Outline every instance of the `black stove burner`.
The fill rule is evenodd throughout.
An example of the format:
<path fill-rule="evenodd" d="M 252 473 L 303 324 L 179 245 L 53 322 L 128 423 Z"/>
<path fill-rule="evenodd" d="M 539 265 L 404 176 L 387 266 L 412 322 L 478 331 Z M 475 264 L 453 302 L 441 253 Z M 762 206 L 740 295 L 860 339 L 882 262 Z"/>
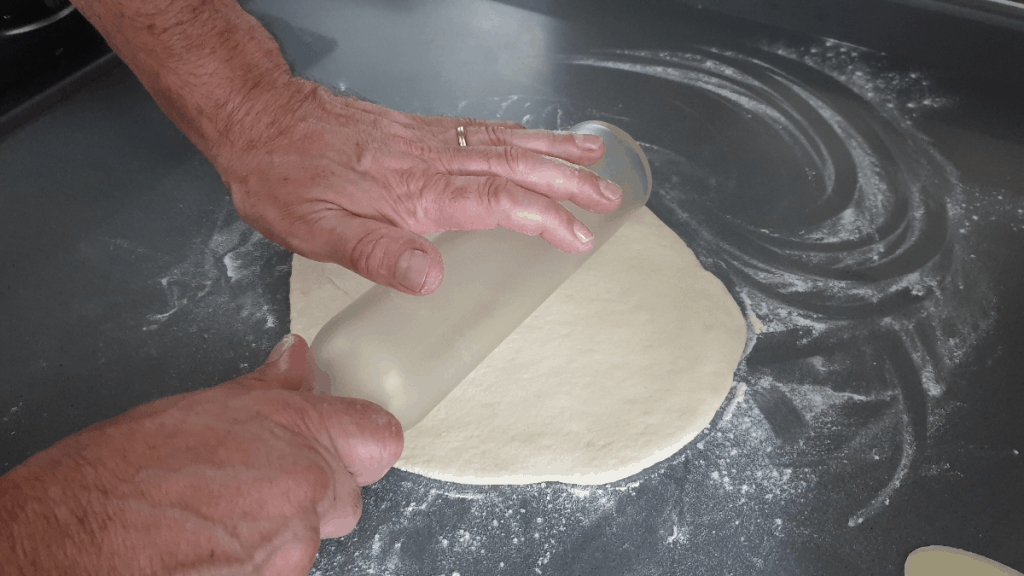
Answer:
<path fill-rule="evenodd" d="M 107 70 L 119 62 L 103 38 L 82 15 L 64 0 L 48 0 L 36 2 L 6 2 L 0 14 L 0 121 L 0 136 L 6 135 Z"/>

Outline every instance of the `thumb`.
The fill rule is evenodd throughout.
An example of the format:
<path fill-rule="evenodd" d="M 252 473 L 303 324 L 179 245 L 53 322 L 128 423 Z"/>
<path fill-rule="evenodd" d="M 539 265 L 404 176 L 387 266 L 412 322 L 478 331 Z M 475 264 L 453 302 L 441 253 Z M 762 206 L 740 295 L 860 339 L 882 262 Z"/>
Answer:
<path fill-rule="evenodd" d="M 440 286 L 444 273 L 442 258 L 438 248 L 422 236 L 382 222 L 357 216 L 345 211 L 338 210 L 332 212 L 318 224 L 328 229 L 318 231 L 319 237 L 333 238 L 336 242 L 329 247 L 323 255 L 326 260 L 337 263 L 374 282 L 410 295 L 424 295 L 432 293 Z"/>
<path fill-rule="evenodd" d="M 296 334 L 289 334 L 273 349 L 266 362 L 259 368 L 253 372 L 230 382 L 254 390 L 266 389 L 311 390 L 314 376 L 312 368 L 312 355 L 306 342 L 302 337 Z"/>

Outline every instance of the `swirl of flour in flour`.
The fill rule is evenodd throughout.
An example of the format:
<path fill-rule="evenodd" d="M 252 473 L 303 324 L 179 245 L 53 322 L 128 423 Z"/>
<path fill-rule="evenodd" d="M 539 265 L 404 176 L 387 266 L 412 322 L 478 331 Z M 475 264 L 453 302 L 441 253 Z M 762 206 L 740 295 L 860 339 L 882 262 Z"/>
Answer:
<path fill-rule="evenodd" d="M 736 376 L 751 383 L 751 396 L 782 443 L 787 464 L 818 474 L 860 474 L 871 496 L 848 520 L 853 527 L 880 510 L 913 470 L 941 413 L 932 408 L 946 387 L 947 374 L 989 323 L 992 296 L 977 279 L 980 273 L 964 256 L 964 240 L 955 234 L 963 217 L 963 191 L 955 170 L 910 123 L 910 114 L 941 104 L 917 74 L 907 77 L 874 72 L 859 52 L 838 43 L 826 43 L 801 53 L 781 48 L 740 52 L 700 47 L 686 52 L 618 50 L 560 57 L 574 86 L 588 86 L 590 94 L 558 99 L 512 96 L 461 104 L 457 113 L 516 120 L 529 127 L 565 130 L 581 120 L 596 118 L 615 123 L 638 139 L 650 159 L 655 183 L 649 207 L 692 247 L 706 268 L 717 274 L 744 303 L 757 333 Z M 785 363 L 813 363 L 820 372 L 810 383 Z M 889 450 L 884 459 L 853 440 L 866 435 Z M 628 100 L 615 101 L 604 85 L 626 86 Z M 812 447 L 802 451 L 786 444 Z"/>
<path fill-rule="evenodd" d="M 815 75 L 813 88 L 800 78 L 808 75 L 809 66 L 781 57 L 771 63 L 740 54 L 710 49 L 686 54 L 635 51 L 617 52 L 614 58 L 573 57 L 565 60 L 579 64 L 624 70 L 671 82 L 674 119 L 688 143 L 659 147 L 650 154 L 670 175 L 675 187 L 686 190 L 686 200 L 673 205 L 688 219 L 700 217 L 700 227 L 713 232 L 719 244 L 716 257 L 726 263 L 735 277 L 774 300 L 832 319 L 887 316 L 902 308 L 926 300 L 949 271 L 953 246 L 947 239 L 949 228 L 945 199 L 959 193 L 955 172 L 886 111 L 879 111 L 838 80 L 822 73 Z"/>
<path fill-rule="evenodd" d="M 479 486 L 444 482 L 397 470 L 364 491 L 364 515 L 352 536 L 325 543 L 312 573 L 351 571 L 392 574 L 521 572 L 617 574 L 683 566 L 689 574 L 822 573 L 824 564 L 793 566 L 794 555 L 839 558 L 872 534 L 914 534 L 899 500 L 928 482 L 916 482 L 946 450 L 943 426 L 957 414 L 966 355 L 983 351 L 980 342 L 998 309 L 981 257 L 1000 249 L 977 232 L 980 193 L 967 194 L 955 171 L 914 125 L 914 116 L 945 104 L 919 72 L 894 70 L 884 58 L 833 41 L 754 47 L 739 41 L 727 47 L 657 51 L 613 50 L 563 56 L 543 80 L 545 94 L 504 94 L 414 112 L 514 121 L 530 128 L 565 130 L 584 120 L 605 120 L 625 130 L 645 148 L 654 176 L 649 208 L 687 243 L 705 267 L 719 277 L 748 314 L 752 337 L 736 375 L 735 391 L 703 434 L 670 458 L 629 479 L 598 487 L 548 483 L 513 486 Z M 986 222 L 1024 212 L 991 199 Z M 878 512 L 892 505 L 888 519 Z"/>

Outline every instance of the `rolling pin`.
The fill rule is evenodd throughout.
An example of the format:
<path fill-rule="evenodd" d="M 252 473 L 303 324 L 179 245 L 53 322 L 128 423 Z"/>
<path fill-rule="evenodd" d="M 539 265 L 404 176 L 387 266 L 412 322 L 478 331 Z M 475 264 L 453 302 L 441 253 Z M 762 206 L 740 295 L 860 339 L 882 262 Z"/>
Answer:
<path fill-rule="evenodd" d="M 602 160 L 586 168 L 620 186 L 624 195 L 619 209 L 605 216 L 588 212 L 566 201 L 562 203 L 593 232 L 593 246 L 588 253 L 567 254 L 549 245 L 542 238 L 504 229 L 445 232 L 433 240 L 444 260 L 445 276 L 439 289 L 427 296 L 411 296 L 377 284 L 326 323 L 310 345 L 318 366 L 315 392 L 370 400 L 395 415 L 406 431 L 416 425 L 618 230 L 629 214 L 645 205 L 651 191 L 652 177 L 648 160 L 639 145 L 623 130 L 602 121 L 586 121 L 571 127 L 571 133 L 599 135 L 607 148 Z"/>

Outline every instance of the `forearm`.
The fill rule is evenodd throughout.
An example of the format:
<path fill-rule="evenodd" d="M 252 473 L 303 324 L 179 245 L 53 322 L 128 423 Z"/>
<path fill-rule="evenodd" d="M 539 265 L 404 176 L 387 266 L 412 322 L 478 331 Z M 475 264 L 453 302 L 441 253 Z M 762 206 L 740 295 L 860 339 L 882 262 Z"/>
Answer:
<path fill-rule="evenodd" d="M 125 549 L 118 549 L 119 542 L 109 537 L 115 530 L 112 519 L 94 499 L 95 494 L 88 473 L 79 473 L 70 478 L 65 467 L 53 463 L 45 469 L 21 466 L 0 478 L 0 563 L 2 573 L 16 575 L 45 574 L 107 574 L 130 573 L 138 566 L 133 562 L 121 567 L 129 569 L 122 572 L 108 570 L 126 559 Z M 33 460 L 46 460 L 49 454 L 36 455 Z"/>
<path fill-rule="evenodd" d="M 276 537 L 287 530 L 286 522 L 245 522 L 245 506 L 238 502 L 238 513 L 218 516 L 220 523 L 205 517 L 221 506 L 195 495 L 216 493 L 216 487 L 238 481 L 232 474 L 246 474 L 244 467 L 234 467 L 228 472 L 192 461 L 202 455 L 179 454 L 178 462 L 154 458 L 149 451 L 154 442 L 132 442 L 124 432 L 101 432 L 102 426 L 68 437 L 0 478 L 0 574 L 21 576 L 74 574 L 84 576 L 142 576 L 150 574 L 251 574 L 261 559 L 272 556 Z M 163 468 L 169 465 L 185 466 L 189 472 L 180 474 Z M 256 491 L 261 484 L 252 481 L 250 487 Z"/>
<path fill-rule="evenodd" d="M 103 35 L 114 50 L 134 72 L 162 109 L 200 150 L 213 160 L 222 149 L 230 148 L 235 154 L 257 144 L 288 120 L 259 112 L 269 107 L 256 105 L 270 99 L 281 98 L 287 91 L 275 89 L 290 82 L 293 77 L 274 39 L 233 0 L 169 0 L 158 2 L 143 0 L 71 0 L 74 4 Z"/>

